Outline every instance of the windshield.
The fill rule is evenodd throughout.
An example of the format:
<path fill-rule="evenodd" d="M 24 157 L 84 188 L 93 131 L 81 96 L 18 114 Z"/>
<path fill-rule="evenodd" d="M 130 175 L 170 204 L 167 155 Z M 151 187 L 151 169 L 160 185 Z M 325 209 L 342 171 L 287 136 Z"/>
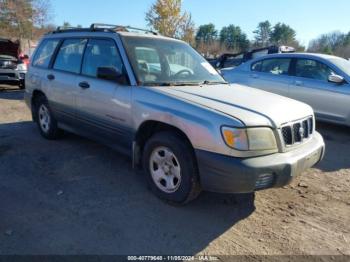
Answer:
<path fill-rule="evenodd" d="M 218 83 L 225 83 L 225 81 L 209 63 L 193 49 L 188 45 L 180 41 L 164 39 L 134 36 L 123 36 L 123 42 L 133 69 L 138 81 L 141 85 L 192 85 Z"/>
<path fill-rule="evenodd" d="M 350 76 L 350 61 L 347 60 L 342 58 L 334 58 L 330 59 L 333 64 L 335 64 L 335 65 L 349 76 Z"/>

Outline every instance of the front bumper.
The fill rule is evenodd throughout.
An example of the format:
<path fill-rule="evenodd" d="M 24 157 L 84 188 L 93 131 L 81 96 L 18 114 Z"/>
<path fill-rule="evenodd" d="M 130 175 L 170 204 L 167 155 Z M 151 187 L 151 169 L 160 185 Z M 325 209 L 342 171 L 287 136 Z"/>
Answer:
<path fill-rule="evenodd" d="M 17 84 L 25 80 L 25 77 L 26 71 L 23 71 L 11 69 L 0 69 L 0 83 L 5 84 Z"/>
<path fill-rule="evenodd" d="M 283 153 L 278 153 L 266 156 L 251 158 L 236 158 L 206 151 L 200 150 L 195 150 L 196 154 L 202 188 L 207 191 L 225 193 L 248 193 L 263 189 L 277 187 L 282 187 L 290 183 L 294 177 L 298 176 L 304 171 L 321 161 L 325 153 L 325 145 L 322 137 L 319 133 L 315 132 L 313 138 L 304 145 L 289 152 Z"/>

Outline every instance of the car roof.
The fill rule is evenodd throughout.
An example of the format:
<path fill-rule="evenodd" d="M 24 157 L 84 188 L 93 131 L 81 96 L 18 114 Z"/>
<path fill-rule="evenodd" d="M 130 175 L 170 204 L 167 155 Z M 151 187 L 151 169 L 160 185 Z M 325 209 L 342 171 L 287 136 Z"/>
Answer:
<path fill-rule="evenodd" d="M 274 54 L 270 54 L 254 59 L 254 61 L 261 60 L 259 59 L 273 58 L 277 58 L 290 57 L 295 58 L 300 57 L 319 58 L 328 60 L 331 59 L 338 58 L 335 56 L 329 55 L 317 53 L 306 53 L 298 52 L 296 53 L 284 53 Z"/>

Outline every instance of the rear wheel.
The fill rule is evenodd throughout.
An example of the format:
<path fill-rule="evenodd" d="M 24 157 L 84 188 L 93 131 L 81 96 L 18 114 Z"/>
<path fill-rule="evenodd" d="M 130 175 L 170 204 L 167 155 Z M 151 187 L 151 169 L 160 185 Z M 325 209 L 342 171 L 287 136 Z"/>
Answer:
<path fill-rule="evenodd" d="M 35 101 L 35 115 L 36 121 L 40 131 L 41 135 L 47 139 L 51 140 L 56 139 L 62 134 L 62 130 L 58 128 L 56 119 L 54 117 L 50 109 L 47 99 L 43 96 L 39 96 Z"/>
<path fill-rule="evenodd" d="M 199 194 L 201 190 L 200 189 L 196 161 L 191 146 L 184 142 L 184 139 L 171 132 L 163 132 L 154 135 L 146 143 L 143 156 L 143 166 L 147 174 L 147 180 L 153 192 L 162 199 L 177 204 L 184 204 L 196 198 Z"/>

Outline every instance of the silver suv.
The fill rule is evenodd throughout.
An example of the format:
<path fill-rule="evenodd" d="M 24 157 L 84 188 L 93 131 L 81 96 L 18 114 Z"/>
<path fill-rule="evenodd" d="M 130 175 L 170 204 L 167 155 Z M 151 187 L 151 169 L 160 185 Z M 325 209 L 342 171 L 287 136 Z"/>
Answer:
<path fill-rule="evenodd" d="M 227 84 L 212 66 L 185 42 L 164 37 L 153 32 L 137 30 L 129 27 L 93 24 L 89 29 L 59 29 L 44 36 L 35 53 L 27 76 L 26 101 L 42 135 L 48 139 L 55 139 L 65 130 L 94 139 L 131 156 L 135 167 L 143 167 L 150 186 L 156 195 L 170 202 L 185 203 L 195 198 L 201 190 L 229 193 L 245 193 L 268 188 L 285 186 L 296 176 L 322 159 L 325 149 L 324 141 L 319 133 L 315 131 L 314 111 L 306 104 L 263 91 Z"/>

